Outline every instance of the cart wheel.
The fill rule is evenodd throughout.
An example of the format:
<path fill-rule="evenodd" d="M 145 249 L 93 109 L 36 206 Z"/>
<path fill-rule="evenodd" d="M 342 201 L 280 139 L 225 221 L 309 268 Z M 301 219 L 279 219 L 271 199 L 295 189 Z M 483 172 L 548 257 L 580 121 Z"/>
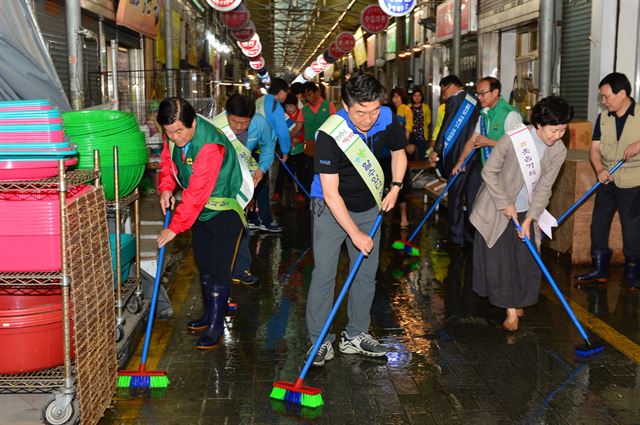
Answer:
<path fill-rule="evenodd" d="M 132 314 L 136 315 L 140 313 L 142 311 L 143 305 L 143 300 L 141 296 L 135 296 L 137 297 L 132 297 L 129 301 L 126 306 L 127 311 Z"/>
<path fill-rule="evenodd" d="M 124 335 L 124 330 L 122 325 L 117 325 L 116 330 L 116 342 L 120 342 L 122 339 Z"/>
<path fill-rule="evenodd" d="M 62 410 L 57 409 L 55 397 L 51 397 L 42 409 L 42 419 L 45 424 L 50 425 L 73 425 L 77 424 L 79 419 L 77 413 L 76 399 L 74 400 Z"/>

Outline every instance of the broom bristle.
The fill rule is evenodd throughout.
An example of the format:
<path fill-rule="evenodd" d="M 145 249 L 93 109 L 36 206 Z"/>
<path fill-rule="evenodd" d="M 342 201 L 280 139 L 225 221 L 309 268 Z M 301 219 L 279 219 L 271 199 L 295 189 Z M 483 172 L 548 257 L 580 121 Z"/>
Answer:
<path fill-rule="evenodd" d="M 414 247 L 407 247 L 407 251 L 410 256 L 418 256 L 420 255 L 420 251 L 418 248 Z"/>
<path fill-rule="evenodd" d="M 405 242 L 404 242 L 400 240 L 397 240 L 393 242 L 392 247 L 393 249 L 400 250 L 404 250 L 405 246 Z"/>
<path fill-rule="evenodd" d="M 323 401 L 320 388 L 305 386 L 283 381 L 274 382 L 270 398 L 281 400 L 291 403 L 307 407 L 315 408 L 324 404 Z"/>

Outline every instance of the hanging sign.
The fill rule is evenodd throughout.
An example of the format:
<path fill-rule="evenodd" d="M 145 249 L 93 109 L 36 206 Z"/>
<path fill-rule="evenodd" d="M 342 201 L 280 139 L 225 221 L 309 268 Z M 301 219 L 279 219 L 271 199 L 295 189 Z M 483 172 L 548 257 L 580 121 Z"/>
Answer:
<path fill-rule="evenodd" d="M 323 69 L 329 66 L 331 64 L 327 62 L 324 56 L 324 54 L 322 54 L 317 57 L 316 61 L 319 65 L 323 67 Z"/>
<path fill-rule="evenodd" d="M 250 39 L 246 41 L 239 41 L 237 42 L 238 46 L 242 49 L 251 49 L 255 48 L 258 43 L 260 42 L 260 38 L 258 34 L 256 32 L 253 37 Z"/>
<path fill-rule="evenodd" d="M 223 12 L 227 12 L 232 10 L 238 7 L 242 2 L 242 0 L 206 0 L 209 5 L 213 8 L 219 11 Z"/>
<path fill-rule="evenodd" d="M 222 23 L 227 27 L 232 30 L 239 30 L 245 28 L 249 24 L 250 20 L 250 13 L 245 6 L 242 4 L 233 10 L 228 12 L 222 12 L 221 17 Z"/>
<path fill-rule="evenodd" d="M 253 60 L 249 61 L 249 63 L 250 67 L 254 70 L 259 70 L 263 69 L 265 65 L 265 61 L 263 57 L 259 55 L 259 57 Z"/>
<path fill-rule="evenodd" d="M 316 74 L 312 68 L 311 67 L 307 67 L 303 73 L 303 77 L 307 80 L 310 80 L 314 78 Z"/>
<path fill-rule="evenodd" d="M 334 41 L 329 47 L 328 50 L 329 55 L 335 59 L 335 60 L 340 59 L 343 55 L 344 57 L 345 52 L 344 52 L 338 48 L 337 42 Z"/>
<path fill-rule="evenodd" d="M 314 73 L 319 73 L 323 71 L 324 69 L 324 67 L 320 65 L 317 61 L 314 61 L 310 66 Z"/>
<path fill-rule="evenodd" d="M 411 10 L 415 7 L 417 0 L 379 0 L 379 5 L 384 12 L 389 16 L 398 17 L 404 16 L 411 12 Z"/>
<path fill-rule="evenodd" d="M 260 55 L 262 51 L 262 45 L 260 41 L 258 41 L 254 47 L 250 49 L 241 49 L 243 54 L 247 57 L 250 58 L 254 58 Z"/>
<path fill-rule="evenodd" d="M 369 5 L 362 10 L 360 17 L 360 22 L 362 27 L 365 32 L 376 34 L 385 30 L 389 22 L 389 16 L 384 12 L 380 6 L 376 5 Z"/>
<path fill-rule="evenodd" d="M 238 41 L 247 41 L 251 39 L 256 33 L 255 24 L 250 20 L 246 27 L 242 29 L 238 30 L 231 31 L 231 35 Z"/>
<path fill-rule="evenodd" d="M 336 38 L 335 42 L 338 49 L 344 54 L 348 53 L 354 48 L 356 40 L 353 34 L 348 32 L 341 32 Z"/>

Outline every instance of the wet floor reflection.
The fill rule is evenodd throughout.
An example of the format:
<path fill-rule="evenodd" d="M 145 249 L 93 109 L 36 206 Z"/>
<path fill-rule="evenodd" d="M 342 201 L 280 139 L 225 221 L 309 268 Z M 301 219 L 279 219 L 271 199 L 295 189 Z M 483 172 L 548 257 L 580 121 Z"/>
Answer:
<path fill-rule="evenodd" d="M 339 353 L 322 368 L 312 368 L 304 384 L 322 388 L 325 405 L 320 409 L 310 409 L 268 399 L 273 380 L 294 381 L 300 371 L 309 345 L 305 324 L 305 301 L 313 267 L 308 212 L 299 205 L 286 207 L 276 207 L 275 212 L 285 231 L 282 235 L 253 234 L 250 245 L 255 258 L 253 270 L 261 280 L 256 286 L 233 286 L 232 296 L 239 306 L 235 315 L 227 317 L 223 345 L 205 354 L 191 348 L 196 338 L 185 331 L 185 323 L 199 313 L 200 300 L 195 284 L 175 319 L 160 363 L 172 380 L 162 399 L 149 394 L 120 394 L 100 424 L 280 424 L 307 423 L 330 424 L 415 424 L 496 423 L 559 424 L 640 423 L 640 372 L 638 366 L 609 345 L 601 356 L 588 363 L 577 363 L 573 348 L 581 341 L 562 308 L 543 296 L 537 305 L 527 310 L 519 331 L 511 334 L 500 328 L 505 313 L 472 292 L 472 252 L 446 248 L 446 223 L 431 222 L 416 240 L 422 253 L 415 258 L 390 250 L 391 242 L 400 237 L 397 218 L 385 218 L 376 296 L 372 310 L 372 333 L 392 350 L 381 360 Z M 575 271 L 565 263 L 545 258 L 564 292 L 596 317 L 614 325 L 633 340 L 638 335 L 638 299 L 615 285 L 575 289 L 570 278 Z M 348 274 L 348 260 L 345 251 L 339 266 L 337 292 Z M 336 317 L 332 331 L 339 333 L 348 320 L 344 306 Z M 410 203 L 410 217 L 420 217 L 424 206 Z"/>

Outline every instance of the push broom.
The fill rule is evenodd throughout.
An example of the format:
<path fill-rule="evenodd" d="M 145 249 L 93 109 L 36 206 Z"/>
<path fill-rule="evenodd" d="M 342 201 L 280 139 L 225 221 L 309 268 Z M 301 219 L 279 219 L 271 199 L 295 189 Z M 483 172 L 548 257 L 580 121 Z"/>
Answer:
<path fill-rule="evenodd" d="M 275 155 L 280 162 L 283 167 L 286 171 L 292 178 L 298 186 L 301 189 L 308 199 L 311 199 L 310 195 L 299 180 L 296 177 L 289 167 L 287 166 L 281 157 L 276 154 L 277 155 Z"/>
<path fill-rule="evenodd" d="M 602 184 L 599 180 L 593 186 L 564 213 L 557 219 L 557 224 L 559 225 L 579 206 Z M 610 175 L 614 174 L 616 170 L 622 166 L 625 161 L 621 160 L 608 171 Z"/>
<path fill-rule="evenodd" d="M 420 223 L 407 240 L 397 240 L 392 244 L 392 248 L 398 250 L 403 251 L 412 256 L 419 256 L 420 254 L 419 248 L 411 243 L 436 209 L 450 188 L 455 182 L 462 172 L 460 171 L 450 179 L 443 191 L 426 214 Z M 477 150 L 475 148 L 465 159 L 460 169 L 464 169 Z"/>
<path fill-rule="evenodd" d="M 353 266 L 348 277 L 339 294 L 319 336 L 316 340 L 300 374 L 295 383 L 283 381 L 274 382 L 270 397 L 274 399 L 281 400 L 295 404 L 314 408 L 323 405 L 322 392 L 320 388 L 303 385 L 304 380 L 321 345 L 322 345 L 341 303 L 349 289 L 364 258 L 364 254 L 361 252 Z M 381 223 L 382 219 L 382 213 L 380 213 L 377 218 L 369 234 L 369 238 L 373 238 Z"/>
<path fill-rule="evenodd" d="M 593 343 L 589 338 L 584 329 L 576 317 L 546 266 L 544 264 L 537 250 L 527 236 L 523 234 L 523 239 L 526 245 L 533 257 L 563 306 L 567 312 L 574 325 L 580 334 L 585 343 L 575 348 L 576 353 L 578 356 L 585 357 L 591 356 L 604 351 L 604 344 L 600 343 Z M 513 223 L 518 231 L 522 234 L 522 229 L 516 220 L 512 220 Z"/>
<path fill-rule="evenodd" d="M 118 371 L 118 388 L 166 388 L 169 384 L 169 380 L 165 371 L 159 370 L 152 371 L 146 370 L 146 364 L 153 325 L 161 277 L 162 268 L 166 244 L 159 251 L 156 274 L 154 284 L 151 305 L 149 311 L 142 355 L 140 364 L 137 371 Z M 170 211 L 167 209 L 164 221 L 164 229 L 168 227 L 170 219 Z"/>

